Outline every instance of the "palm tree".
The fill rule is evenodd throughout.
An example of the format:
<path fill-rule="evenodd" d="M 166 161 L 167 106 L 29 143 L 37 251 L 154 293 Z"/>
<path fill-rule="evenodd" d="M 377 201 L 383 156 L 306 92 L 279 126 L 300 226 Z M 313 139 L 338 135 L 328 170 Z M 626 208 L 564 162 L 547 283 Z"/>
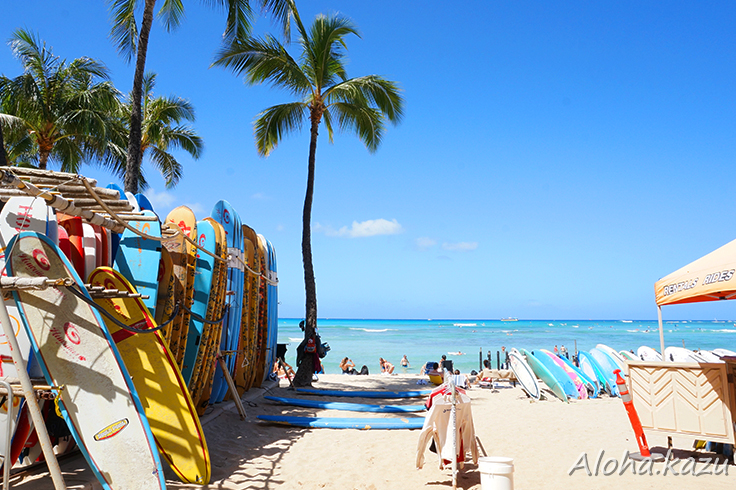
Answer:
<path fill-rule="evenodd" d="M 381 142 L 386 120 L 395 124 L 400 121 L 403 111 L 403 99 L 397 84 L 375 75 L 348 79 L 344 63 L 345 37 L 351 34 L 359 36 L 357 29 L 351 21 L 339 15 L 331 16 L 318 15 L 308 33 L 295 13 L 295 21 L 300 34 L 301 55 L 298 63 L 272 35 L 261 39 L 253 38 L 236 42 L 220 51 L 214 64 L 244 75 L 246 83 L 253 85 L 268 82 L 275 86 L 286 88 L 300 100 L 271 107 L 258 114 L 255 122 L 256 144 L 260 156 L 267 156 L 277 145 L 284 135 L 300 128 L 306 120 L 310 120 L 310 138 L 307 187 L 303 211 L 302 250 L 304 270 L 306 299 L 305 339 L 314 338 L 317 325 L 317 308 L 316 289 L 312 259 L 310 227 L 314 185 L 315 160 L 319 125 L 323 120 L 328 133 L 329 141 L 333 141 L 333 126 L 353 132 L 361 139 L 369 151 L 375 152 Z M 301 362 L 294 383 L 303 386 L 311 384 L 313 369 L 312 362 Z"/>
<path fill-rule="evenodd" d="M 108 72 L 104 65 L 95 60 L 84 57 L 75 59 L 70 63 L 56 56 L 30 32 L 20 29 L 15 31 L 9 43 L 14 54 L 22 62 L 24 73 L 13 79 L 0 75 L 0 112 L 4 113 L 0 121 L 4 125 L 6 142 L 37 163 L 39 168 L 46 169 L 50 160 L 59 161 L 62 171 L 77 172 L 83 161 L 103 160 L 111 125 L 120 105 L 119 93 L 109 80 Z"/>
<path fill-rule="evenodd" d="M 183 167 L 169 151 L 177 148 L 186 151 L 196 160 L 201 156 L 203 145 L 201 137 L 191 128 L 180 123 L 184 121 L 195 121 L 194 109 L 189 101 L 175 96 L 164 97 L 160 96 L 154 97 L 153 92 L 156 82 L 156 73 L 147 73 L 143 81 L 143 95 L 141 136 L 138 166 L 141 171 L 139 178 L 139 186 L 143 191 L 148 187 L 141 165 L 143 158 L 148 157 L 150 162 L 164 177 L 167 188 L 173 188 L 179 181 L 183 173 Z M 111 158 L 115 160 L 114 166 L 116 174 L 124 177 L 127 161 L 125 146 L 128 138 L 132 100 L 132 93 L 124 107 L 120 117 L 118 135 L 114 140 L 117 150 L 111 153 Z"/>
<path fill-rule="evenodd" d="M 140 175 L 142 123 L 143 118 L 142 109 L 143 84 L 149 36 L 153 21 L 156 0 L 109 0 L 113 16 L 113 26 L 111 30 L 111 36 L 118 47 L 118 51 L 129 61 L 136 55 L 136 61 L 131 100 L 130 129 L 124 185 L 126 191 L 134 193 L 138 192 Z M 226 28 L 223 37 L 227 44 L 235 39 L 245 38 L 250 34 L 253 15 L 250 0 L 208 0 L 207 3 L 224 8 L 227 12 Z M 271 12 L 278 21 L 282 23 L 285 34 L 288 38 L 291 10 L 294 0 L 257 0 L 258 5 L 263 9 Z M 157 15 L 161 18 L 167 31 L 175 29 L 182 21 L 184 14 L 184 7 L 181 0 L 165 0 Z M 135 10 L 143 2 L 143 14 L 139 33 L 135 14 Z"/>

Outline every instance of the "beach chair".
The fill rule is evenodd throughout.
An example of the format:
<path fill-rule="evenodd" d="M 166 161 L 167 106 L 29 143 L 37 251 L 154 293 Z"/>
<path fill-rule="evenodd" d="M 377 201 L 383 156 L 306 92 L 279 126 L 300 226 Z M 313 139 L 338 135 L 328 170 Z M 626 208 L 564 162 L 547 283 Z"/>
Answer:
<path fill-rule="evenodd" d="M 434 384 L 439 386 L 443 384 L 443 380 L 442 376 L 435 374 L 429 374 L 429 381 Z"/>

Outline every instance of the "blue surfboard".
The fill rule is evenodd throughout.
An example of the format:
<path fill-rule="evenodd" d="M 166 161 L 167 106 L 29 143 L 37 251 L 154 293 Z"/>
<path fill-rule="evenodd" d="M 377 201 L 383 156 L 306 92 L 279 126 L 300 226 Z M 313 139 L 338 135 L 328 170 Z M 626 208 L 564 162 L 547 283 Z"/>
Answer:
<path fill-rule="evenodd" d="M 336 402 L 289 398 L 269 396 L 264 396 L 265 399 L 277 402 L 286 405 L 309 408 L 330 409 L 335 410 L 365 412 L 382 413 L 396 413 L 415 412 L 426 411 L 425 405 L 383 405 Z"/>
<path fill-rule="evenodd" d="M 610 393 L 615 396 L 619 396 L 615 380 L 616 380 L 615 376 L 613 373 L 618 367 L 608 354 L 603 351 L 596 348 L 594 348 L 589 351 L 591 355 L 599 365 L 608 385 L 610 389 Z"/>
<path fill-rule="evenodd" d="M 378 429 L 422 429 L 424 422 L 424 417 L 398 418 L 339 418 L 317 417 L 279 416 L 259 415 L 258 419 L 270 422 L 293 426 L 315 428 L 348 429 L 357 429 L 361 430 Z"/>
<path fill-rule="evenodd" d="M 115 233 L 111 231 L 108 232 L 111 234 L 111 239 L 112 253 L 113 261 L 116 256 L 121 236 L 119 233 Z M 111 183 L 106 186 L 107 189 L 117 190 L 119 194 L 119 200 L 127 200 L 124 190 L 118 185 L 114 183 Z"/>
<path fill-rule="evenodd" d="M 223 321 L 223 329 L 220 347 L 222 351 L 236 350 L 241 325 L 242 305 L 242 292 L 244 275 L 238 271 L 239 262 L 238 257 L 242 256 L 242 238 L 238 241 L 242 231 L 237 213 L 227 201 L 221 200 L 216 203 L 210 216 L 222 225 L 226 234 L 228 251 L 232 259 L 228 262 L 227 283 L 227 290 L 235 293 L 228 296 L 226 315 Z M 210 403 L 220 402 L 224 399 L 228 387 L 219 363 L 218 362 L 214 376 Z M 228 368 L 232 372 L 235 356 L 228 356 L 226 363 Z"/>
<path fill-rule="evenodd" d="M 579 399 L 580 395 L 569 375 L 547 354 L 543 352 L 532 351 L 531 354 L 546 367 L 562 387 L 568 397 L 575 399 Z"/>
<path fill-rule="evenodd" d="M 578 375 L 585 385 L 588 392 L 590 398 L 597 398 L 599 394 L 599 388 L 598 383 L 592 380 L 580 369 L 576 366 L 568 359 L 564 356 L 560 356 L 560 359 L 570 368 Z"/>
<path fill-rule="evenodd" d="M 264 379 L 269 373 L 276 359 L 276 347 L 278 332 L 278 289 L 276 284 L 277 275 L 275 250 L 269 241 L 263 238 L 268 253 L 267 264 L 267 274 L 269 281 L 267 284 L 267 295 L 268 325 L 267 344 L 266 361 Z"/>
<path fill-rule="evenodd" d="M 119 246 L 114 259 L 114 269 L 120 272 L 136 289 L 140 294 L 149 297 L 141 299 L 150 312 L 155 311 L 158 292 L 158 276 L 162 245 L 160 241 L 144 238 L 127 229 L 122 234 Z M 160 222 L 156 221 L 128 221 L 130 226 L 148 235 L 155 236 L 161 236 Z M 143 211 L 143 216 L 157 217 L 152 211 Z"/>
<path fill-rule="evenodd" d="M 599 386 L 599 392 L 606 392 L 611 395 L 610 387 L 601 367 L 595 359 L 588 353 L 581 350 L 578 354 L 580 369 Z"/>
<path fill-rule="evenodd" d="M 207 313 L 215 266 L 215 258 L 197 249 L 196 257 L 193 300 L 191 308 L 192 313 L 204 319 Z M 189 385 L 201 345 L 201 340 L 205 323 L 191 315 L 189 324 L 182 370 L 182 376 L 186 384 Z M 214 254 L 216 242 L 214 227 L 207 220 L 197 221 L 198 245 Z"/>
<path fill-rule="evenodd" d="M 306 394 L 327 396 L 365 398 L 407 398 L 427 396 L 431 394 L 432 390 L 402 391 L 354 391 L 332 390 L 322 390 L 306 388 L 297 388 L 297 392 Z"/>
<path fill-rule="evenodd" d="M 139 193 L 135 195 L 135 197 L 141 210 L 148 210 L 154 212 L 153 206 L 150 201 L 144 194 L 140 193 Z"/>

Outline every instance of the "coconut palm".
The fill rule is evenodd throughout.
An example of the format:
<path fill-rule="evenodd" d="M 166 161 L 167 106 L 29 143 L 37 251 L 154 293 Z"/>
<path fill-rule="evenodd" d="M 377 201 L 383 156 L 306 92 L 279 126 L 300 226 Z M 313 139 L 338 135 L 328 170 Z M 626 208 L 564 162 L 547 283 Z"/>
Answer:
<path fill-rule="evenodd" d="M 56 56 L 30 32 L 20 29 L 15 31 L 9 43 L 14 55 L 22 62 L 24 73 L 16 78 L 0 77 L 0 106 L 5 116 L 1 119 L 7 144 L 24 150 L 27 156 L 37 162 L 39 168 L 45 169 L 50 161 L 58 161 L 63 171 L 77 172 L 82 162 L 102 159 L 113 118 L 120 106 L 119 93 L 109 80 L 108 72 L 104 65 L 93 59 L 82 57 L 69 62 Z"/>
<path fill-rule="evenodd" d="M 398 124 L 403 112 L 403 99 L 397 84 L 376 75 L 347 79 L 344 61 L 346 37 L 351 34 L 359 36 L 357 29 L 351 21 L 339 15 L 332 16 L 318 15 L 308 32 L 295 14 L 295 20 L 300 36 L 300 61 L 295 60 L 278 40 L 270 36 L 261 39 L 253 38 L 236 42 L 220 51 L 214 64 L 244 75 L 247 84 L 267 83 L 287 89 L 300 100 L 271 107 L 258 114 L 255 123 L 256 145 L 260 155 L 267 156 L 285 135 L 299 129 L 308 119 L 310 123 L 310 138 L 307 187 L 303 210 L 302 250 L 306 293 L 305 339 L 313 338 L 316 332 L 317 314 L 316 287 L 312 260 L 310 224 L 314 185 L 315 159 L 319 126 L 323 120 L 331 142 L 334 127 L 354 132 L 371 152 L 376 152 L 383 136 L 386 120 Z M 311 383 L 313 367 L 311 362 L 301 362 L 294 382 L 303 386 Z"/>
<path fill-rule="evenodd" d="M 143 82 L 147 55 L 148 41 L 153 21 L 156 0 L 108 0 L 111 6 L 113 27 L 110 34 L 120 53 L 129 61 L 135 56 L 136 60 L 131 100 L 130 125 L 124 186 L 126 191 L 136 193 L 139 189 L 141 151 Z M 223 37 L 227 44 L 235 39 L 247 37 L 250 33 L 253 13 L 250 0 L 211 0 L 204 2 L 227 10 L 226 28 Z M 292 0 L 257 0 L 257 4 L 263 9 L 272 13 L 276 19 L 282 23 L 285 34 L 288 38 Z M 158 13 L 167 31 L 175 29 L 182 21 L 184 14 L 184 6 L 182 0 L 165 0 Z M 143 9 L 140 32 L 135 17 L 135 12 L 142 3 Z"/>
<path fill-rule="evenodd" d="M 141 164 L 145 157 L 164 177 L 167 188 L 174 188 L 184 173 L 182 166 L 170 152 L 171 149 L 181 149 L 187 152 L 196 160 L 201 156 L 203 145 L 201 137 L 191 128 L 180 123 L 187 121 L 193 122 L 195 118 L 194 108 L 188 100 L 175 96 L 163 97 L 152 94 L 156 83 L 156 73 L 147 73 L 143 81 L 143 94 L 141 140 L 140 145 L 141 149 L 138 166 L 141 170 L 139 181 L 139 189 L 144 190 L 148 187 Z M 128 139 L 132 98 L 132 94 L 122 110 L 120 119 L 118 133 L 111 143 L 115 150 L 110 152 L 110 158 L 115 161 L 112 165 L 117 175 L 124 177 L 127 161 L 126 147 Z"/>

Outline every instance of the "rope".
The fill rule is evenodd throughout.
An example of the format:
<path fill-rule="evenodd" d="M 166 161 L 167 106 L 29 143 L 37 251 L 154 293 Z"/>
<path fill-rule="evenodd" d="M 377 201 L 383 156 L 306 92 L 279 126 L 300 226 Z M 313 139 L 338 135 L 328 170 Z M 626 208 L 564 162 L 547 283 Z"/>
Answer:
<path fill-rule="evenodd" d="M 205 319 L 199 315 L 193 312 L 188 308 L 185 305 L 181 304 L 181 308 L 192 317 L 196 320 L 204 323 L 211 324 L 218 324 L 223 321 L 228 309 L 230 305 L 226 304 L 222 311 L 222 315 L 219 320 L 214 320 L 210 321 Z M 178 302 L 176 306 L 179 306 Z"/>
<path fill-rule="evenodd" d="M 169 237 L 159 237 L 146 234 L 130 226 L 111 210 L 97 194 L 89 183 L 85 177 L 78 176 L 79 181 L 81 181 L 94 200 L 116 221 L 130 231 L 137 234 L 143 238 L 161 242 L 172 240 L 178 235 L 182 235 L 184 239 L 196 248 L 200 250 L 214 258 L 218 261 L 227 262 L 227 260 L 220 257 L 202 247 L 181 231 L 178 226 L 174 227 L 169 226 L 165 223 L 162 227 L 175 233 Z"/>
<path fill-rule="evenodd" d="M 95 308 L 105 317 L 121 328 L 134 333 L 152 333 L 160 330 L 168 324 L 163 324 L 151 329 L 139 329 L 125 324 L 116 319 L 112 315 L 99 305 L 72 286 L 66 286 L 67 290 L 89 305 Z"/>

